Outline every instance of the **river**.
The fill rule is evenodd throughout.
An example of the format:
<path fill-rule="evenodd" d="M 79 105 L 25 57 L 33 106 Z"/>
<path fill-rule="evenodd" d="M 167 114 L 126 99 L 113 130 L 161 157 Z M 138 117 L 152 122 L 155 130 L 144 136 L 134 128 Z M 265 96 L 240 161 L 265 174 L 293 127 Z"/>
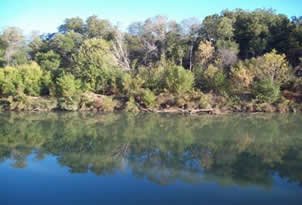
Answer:
<path fill-rule="evenodd" d="M 172 114 L 129 114 L 123 113 L 113 114 L 53 113 L 26 114 L 6 113 L 0 115 L 0 205 L 35 204 L 47 204 L 51 205 L 66 204 L 78 205 L 87 204 L 91 205 L 104 204 L 212 204 L 279 205 L 302 204 L 302 116 L 297 114 L 254 114 L 213 116 L 209 115 L 195 116 L 188 116 Z"/>

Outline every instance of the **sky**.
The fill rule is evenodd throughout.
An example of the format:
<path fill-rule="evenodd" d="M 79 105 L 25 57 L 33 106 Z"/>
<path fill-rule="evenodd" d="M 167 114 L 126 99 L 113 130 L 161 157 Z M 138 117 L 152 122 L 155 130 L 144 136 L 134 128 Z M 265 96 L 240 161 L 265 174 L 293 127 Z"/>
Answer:
<path fill-rule="evenodd" d="M 110 20 L 113 24 L 117 24 L 124 29 L 131 23 L 137 21 L 142 21 L 149 17 L 160 15 L 166 16 L 170 19 L 180 21 L 187 18 L 194 17 L 202 20 L 205 16 L 220 12 L 225 9 L 231 9 L 240 8 L 250 10 L 257 8 L 272 8 L 278 13 L 285 14 L 290 17 L 295 16 L 302 16 L 301 8 L 302 0 L 0 0 L 0 31 L 9 26 L 15 26 L 21 28 L 26 35 L 33 31 L 39 31 L 42 33 L 55 32 L 59 25 L 63 23 L 64 19 L 77 16 L 85 18 L 92 15 L 96 15 L 102 18 Z"/>

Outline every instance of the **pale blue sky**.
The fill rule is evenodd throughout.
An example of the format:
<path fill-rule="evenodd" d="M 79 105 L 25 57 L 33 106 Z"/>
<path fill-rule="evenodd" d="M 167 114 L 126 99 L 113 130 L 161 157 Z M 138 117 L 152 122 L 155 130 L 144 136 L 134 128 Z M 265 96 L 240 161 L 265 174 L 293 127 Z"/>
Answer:
<path fill-rule="evenodd" d="M 118 23 L 124 28 L 132 22 L 142 20 L 157 15 L 164 15 L 170 18 L 179 21 L 186 18 L 192 17 L 196 17 L 202 20 L 205 16 L 219 12 L 224 9 L 242 8 L 251 10 L 257 8 L 273 8 L 279 13 L 285 14 L 289 16 L 302 16 L 301 8 L 302 0 L 0 0 L 0 30 L 8 26 L 16 26 L 21 28 L 26 34 L 33 30 L 37 30 L 43 32 L 54 32 L 65 18 L 77 16 L 85 18 L 94 14 L 102 18 L 108 19 L 114 24 Z"/>

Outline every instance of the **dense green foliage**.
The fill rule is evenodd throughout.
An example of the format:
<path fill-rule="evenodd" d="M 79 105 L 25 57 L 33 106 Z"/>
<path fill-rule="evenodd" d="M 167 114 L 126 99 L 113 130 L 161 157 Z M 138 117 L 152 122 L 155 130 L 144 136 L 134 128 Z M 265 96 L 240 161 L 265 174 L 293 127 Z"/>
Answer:
<path fill-rule="evenodd" d="M 76 93 L 80 91 L 80 81 L 75 79 L 75 77 L 74 76 L 70 74 L 65 74 L 67 75 L 62 75 L 62 76 L 58 78 L 56 83 L 57 85 L 57 92 L 59 96 L 64 97 L 73 97 Z"/>
<path fill-rule="evenodd" d="M 173 67 L 168 67 L 165 71 L 163 80 L 163 84 L 164 88 L 173 93 L 179 93 L 189 91 L 191 90 L 193 85 L 194 79 L 193 73 L 192 73 L 189 71 L 184 70 L 182 67 L 176 66 L 171 66 Z"/>
<path fill-rule="evenodd" d="M 41 94 L 41 91 L 43 79 L 43 72 L 39 65 L 38 66 L 35 62 L 30 64 L 25 64 L 19 65 L 15 67 L 5 67 L 4 69 L 0 69 L 0 89 L 2 94 L 7 95 L 27 94 L 28 95 L 37 96 Z"/>
<path fill-rule="evenodd" d="M 258 100 L 265 102 L 273 102 L 277 100 L 279 96 L 280 92 L 278 85 L 274 84 L 274 82 L 273 81 L 269 79 L 267 79 L 263 80 L 255 81 L 254 84 L 253 90 L 255 95 Z"/>
<path fill-rule="evenodd" d="M 161 106 L 157 101 L 163 101 L 159 96 L 170 96 L 170 102 L 174 101 L 182 107 L 190 100 L 197 101 L 206 93 L 214 96 L 210 107 L 236 107 L 251 103 L 269 103 L 276 107 L 276 102 L 282 102 L 283 96 L 296 104 L 302 101 L 302 92 L 298 84 L 299 80 L 297 72 L 302 70 L 301 66 L 302 46 L 302 29 L 301 18 L 295 17 L 291 19 L 281 14 L 277 14 L 273 11 L 259 9 L 252 11 L 247 11 L 238 9 L 233 11 L 226 10 L 219 14 L 208 16 L 201 22 L 193 19 L 187 19 L 180 23 L 168 19 L 162 16 L 158 16 L 134 23 L 129 26 L 128 32 L 122 32 L 106 20 L 93 16 L 89 17 L 86 21 L 78 17 L 66 19 L 56 33 L 33 36 L 30 42 L 26 41 L 19 29 L 13 27 L 5 29 L 0 35 L 0 70 L 0 97 L 23 95 L 33 96 L 70 97 L 86 92 L 90 92 L 120 98 L 126 107 L 127 101 L 134 101 L 139 106 L 156 108 Z M 291 91 L 292 95 L 285 95 L 284 91 Z M 177 103 L 178 99 L 185 99 L 183 103 Z M 199 92 L 197 99 L 192 93 Z"/>

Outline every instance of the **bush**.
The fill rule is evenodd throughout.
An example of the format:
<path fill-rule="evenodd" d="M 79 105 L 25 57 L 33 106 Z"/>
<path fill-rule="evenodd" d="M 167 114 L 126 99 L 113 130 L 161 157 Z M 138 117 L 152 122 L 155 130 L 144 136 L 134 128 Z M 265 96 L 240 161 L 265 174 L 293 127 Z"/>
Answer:
<path fill-rule="evenodd" d="M 164 69 L 163 67 L 156 67 L 151 69 L 149 68 L 139 68 L 137 77 L 144 81 L 142 86 L 143 88 L 147 88 L 155 92 L 159 91 L 162 86 L 162 84 Z"/>
<path fill-rule="evenodd" d="M 15 52 L 12 56 L 10 61 L 10 65 L 17 66 L 17 65 L 28 64 L 29 62 L 28 55 L 25 49 L 23 48 L 19 48 L 18 51 Z"/>
<path fill-rule="evenodd" d="M 156 97 L 152 91 L 148 89 L 143 89 L 139 92 L 139 96 L 141 101 L 144 105 L 146 107 L 154 107 L 156 103 Z"/>
<path fill-rule="evenodd" d="M 84 41 L 75 57 L 75 66 L 72 72 L 78 78 L 82 80 L 89 90 L 93 91 L 97 93 L 103 93 L 109 92 L 108 89 L 110 90 L 114 84 L 116 77 L 119 73 L 118 64 L 116 59 L 112 52 L 112 47 L 111 43 L 106 41 L 102 39 L 97 39 L 93 38 Z"/>
<path fill-rule="evenodd" d="M 157 97 L 157 104 L 162 108 L 168 108 L 176 105 L 176 100 L 174 95 L 168 92 L 162 92 L 164 93 L 160 93 Z"/>
<path fill-rule="evenodd" d="M 142 87 L 145 81 L 138 76 L 133 76 L 127 73 L 127 74 L 124 75 L 122 83 L 123 87 L 123 92 L 130 96 L 135 94 L 135 93 L 139 92 Z"/>
<path fill-rule="evenodd" d="M 193 73 L 187 70 L 180 66 L 172 65 L 173 66 L 169 66 L 164 72 L 163 81 L 163 89 L 167 89 L 169 91 L 173 93 L 183 93 L 192 89 L 194 81 L 194 77 Z"/>
<path fill-rule="evenodd" d="M 283 83 L 288 80 L 290 72 L 289 71 L 289 67 L 285 54 L 279 55 L 281 54 L 277 54 L 276 50 L 273 50 L 272 52 L 264 54 L 263 56 L 259 57 L 255 60 L 256 66 L 256 74 L 258 78 L 265 79 L 269 77 L 273 79 L 271 80 L 279 84 Z"/>
<path fill-rule="evenodd" d="M 41 94 L 42 80 L 42 79 L 45 75 L 39 66 L 39 65 L 34 62 L 31 62 L 33 63 L 20 65 L 16 67 L 6 67 L 2 69 L 0 69 L 0 93 L 4 95 L 11 95 L 24 94 L 33 96 L 37 96 Z"/>
<path fill-rule="evenodd" d="M 49 95 L 53 96 L 55 94 L 54 90 L 54 86 L 52 81 L 51 74 L 50 72 L 44 72 L 43 76 L 41 78 L 41 85 L 40 94 L 43 95 Z"/>
<path fill-rule="evenodd" d="M 100 71 L 100 75 L 95 79 L 96 81 L 96 86 L 94 91 L 97 93 L 102 94 L 109 94 L 107 95 L 116 94 L 122 92 L 123 88 L 122 84 L 124 76 L 127 73 L 118 68 L 105 68 Z"/>
<path fill-rule="evenodd" d="M 285 113 L 291 111 L 292 105 L 291 101 L 283 97 L 282 97 L 278 100 L 277 104 L 277 108 L 278 112 L 283 113 Z"/>
<path fill-rule="evenodd" d="M 102 95 L 93 93 L 94 92 L 85 92 L 80 95 L 80 101 L 79 99 L 78 109 L 81 111 L 99 111 L 110 112 L 114 111 L 118 104 L 118 101 L 113 99 L 113 97 L 109 96 Z"/>
<path fill-rule="evenodd" d="M 118 68 L 113 67 L 111 68 L 106 68 L 98 69 L 95 74 L 95 78 L 91 78 L 90 80 L 83 80 L 83 78 L 80 79 L 82 79 L 83 87 L 84 90 L 94 92 L 94 93 L 107 95 L 118 94 L 122 93 L 124 91 L 123 84 L 124 79 L 128 74 L 124 71 Z"/>
<path fill-rule="evenodd" d="M 22 94 L 14 96 L 10 96 L 6 98 L 2 98 L 0 101 L 0 111 L 30 111 L 28 112 L 35 111 L 50 111 L 54 110 L 57 106 L 57 101 L 55 98 L 27 96 L 23 94 Z"/>
<path fill-rule="evenodd" d="M 77 96 L 73 97 L 59 97 L 57 100 L 58 104 L 58 108 L 59 110 L 70 111 L 74 111 L 78 110 L 79 104 L 79 97 Z"/>
<path fill-rule="evenodd" d="M 214 45 L 213 47 L 212 42 L 208 41 L 201 41 L 198 46 L 197 51 L 195 53 L 195 61 L 197 64 L 206 65 L 213 57 L 215 50 Z"/>
<path fill-rule="evenodd" d="M 178 94 L 174 94 L 172 95 L 168 93 L 162 93 L 158 96 L 157 101 L 159 106 L 163 108 L 167 108 L 176 106 L 176 107 L 184 109 L 196 109 L 200 108 L 202 109 L 211 107 L 210 102 L 211 104 L 211 100 L 210 95 L 202 93 L 201 91 L 189 91 L 189 92 Z"/>
<path fill-rule="evenodd" d="M 69 74 L 64 74 L 64 75 L 58 78 L 56 83 L 57 89 L 57 96 L 62 97 L 70 97 L 75 96 L 78 92 L 79 94 L 80 88 L 80 81 L 75 79 L 75 78 L 73 75 Z"/>
<path fill-rule="evenodd" d="M 23 83 L 22 77 L 20 73 L 17 68 L 13 67 L 6 67 L 0 70 L 0 76 L 2 76 L 0 80 L 0 90 L 2 95 L 17 95 L 17 93 L 23 93 L 24 88 Z"/>
<path fill-rule="evenodd" d="M 288 82 L 288 86 L 286 87 L 285 88 L 293 92 L 297 92 L 296 93 L 301 91 L 302 89 L 302 78 L 300 77 L 294 77 Z M 283 86 L 282 88 L 284 88 Z M 292 96 L 291 98 L 293 98 Z"/>
<path fill-rule="evenodd" d="M 208 69 L 199 68 L 193 69 L 196 71 L 194 71 L 196 82 L 196 86 L 202 90 L 208 91 L 213 90 L 217 92 L 221 92 L 223 90 L 226 85 L 226 77 L 222 69 L 220 69 L 217 67 L 211 64 L 206 68 Z"/>
<path fill-rule="evenodd" d="M 32 62 L 31 64 L 27 64 L 21 65 L 17 67 L 18 71 L 22 77 L 22 83 L 24 87 L 24 94 L 33 96 L 37 96 L 40 95 L 41 87 L 41 83 L 43 75 L 43 72 L 40 67 L 37 63 Z"/>
<path fill-rule="evenodd" d="M 211 101 L 210 96 L 202 93 L 200 95 L 199 104 L 199 108 L 202 109 L 207 109 L 211 107 Z"/>
<path fill-rule="evenodd" d="M 136 113 L 139 112 L 139 109 L 134 98 L 132 97 L 131 96 L 129 100 L 126 104 L 125 111 L 128 112 L 132 112 Z"/>
<path fill-rule="evenodd" d="M 2 82 L 3 82 L 5 78 L 4 73 L 4 71 L 1 67 L 0 70 L 0 88 L 2 84 Z M 1 89 L 0 92 L 1 94 Z"/>
<path fill-rule="evenodd" d="M 25 111 L 27 109 L 28 105 L 28 101 L 27 97 L 23 94 L 19 94 L 21 95 L 17 95 L 13 97 L 9 97 L 8 99 L 10 106 L 9 104 L 9 109 L 13 111 Z"/>
<path fill-rule="evenodd" d="M 257 99 L 261 102 L 265 102 L 272 103 L 276 101 L 279 98 L 280 94 L 280 86 L 275 83 L 270 79 L 265 79 L 267 80 L 258 80 L 254 82 L 253 87 L 253 93 L 256 98 Z"/>
<path fill-rule="evenodd" d="M 36 58 L 35 58 L 38 64 L 44 69 L 48 71 L 53 71 L 59 68 L 61 61 L 60 56 L 52 50 L 45 53 L 42 53 L 40 52 L 36 54 Z"/>
<path fill-rule="evenodd" d="M 116 107 L 117 103 L 116 101 L 111 98 L 113 97 L 108 96 L 104 96 L 101 109 L 102 109 L 102 111 L 106 112 L 110 112 L 114 111 L 115 107 Z"/>
<path fill-rule="evenodd" d="M 271 113 L 276 111 L 275 107 L 270 104 L 271 103 L 265 102 L 261 102 L 263 103 L 259 103 L 255 104 L 255 111 L 258 112 L 264 112 Z"/>
<path fill-rule="evenodd" d="M 246 91 L 250 91 L 251 86 L 253 81 L 254 75 L 251 71 L 248 66 L 246 66 L 244 62 L 240 61 L 240 62 L 231 68 L 230 75 L 230 86 L 232 91 L 236 93 L 238 93 Z"/>

